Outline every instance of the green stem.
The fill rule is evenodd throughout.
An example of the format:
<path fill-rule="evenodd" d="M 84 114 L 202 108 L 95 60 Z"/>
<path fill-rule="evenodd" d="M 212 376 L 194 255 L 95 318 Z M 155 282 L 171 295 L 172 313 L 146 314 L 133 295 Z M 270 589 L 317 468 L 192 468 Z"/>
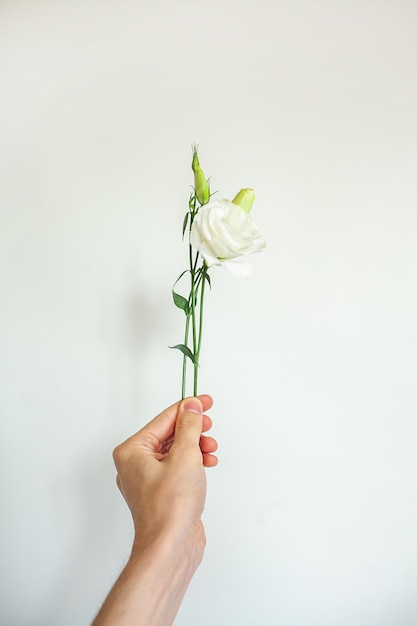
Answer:
<path fill-rule="evenodd" d="M 206 278 L 204 273 L 203 272 L 202 279 L 201 288 L 200 303 L 200 307 L 199 330 L 199 334 L 197 352 L 199 356 L 200 353 L 202 338 L 203 314 L 203 306 L 204 300 L 205 286 Z"/>
<path fill-rule="evenodd" d="M 197 336 L 196 313 L 196 298 L 197 294 L 196 291 L 195 274 L 193 270 L 191 273 L 191 310 L 192 324 L 193 354 L 196 359 L 197 341 Z M 196 365 L 193 366 L 196 367 Z"/>
<path fill-rule="evenodd" d="M 190 319 L 191 317 L 192 340 L 192 352 L 194 356 L 194 378 L 193 393 L 197 396 L 199 359 L 201 346 L 202 334 L 203 311 L 204 291 L 206 277 L 205 273 L 206 267 L 204 261 L 201 267 L 197 270 L 197 266 L 199 259 L 199 253 L 197 251 L 193 260 L 193 248 L 189 244 L 189 262 L 191 281 L 191 286 L 188 304 L 188 311 L 186 316 L 186 320 L 184 338 L 184 345 L 188 347 L 189 334 L 190 328 Z M 184 353 L 182 371 L 182 385 L 181 396 L 183 400 L 186 393 L 186 386 L 188 358 Z M 191 232 L 193 221 L 196 214 L 196 200 L 195 195 L 190 202 L 190 210 L 189 231 Z M 200 307 L 199 314 L 199 321 L 197 326 L 197 312 L 198 306 Z M 199 301 L 196 298 L 200 289 L 201 293 Z"/>
<path fill-rule="evenodd" d="M 183 358 L 182 377 L 182 391 L 181 398 L 184 399 L 186 394 L 186 388 L 187 366 L 187 358 L 184 354 Z M 188 345 L 189 327 L 190 317 L 188 314 L 186 317 L 185 333 L 184 338 L 184 345 Z"/>
<path fill-rule="evenodd" d="M 195 271 L 195 265 L 193 261 L 192 250 L 191 244 L 189 247 L 189 259 L 191 279 L 191 289 L 188 304 L 191 309 L 191 316 L 193 319 L 193 336 L 195 331 L 195 324 L 194 320 L 195 314 L 195 298 L 194 294 L 195 286 L 195 279 L 194 275 Z M 184 399 L 186 395 L 186 386 L 187 372 L 188 358 L 185 354 L 183 357 L 182 372 L 182 377 L 181 398 Z M 188 347 L 189 332 L 190 326 L 190 313 L 188 312 L 186 316 L 186 320 L 184 336 L 184 345 Z M 194 338 L 193 343 L 194 345 Z"/>
<path fill-rule="evenodd" d="M 192 344 L 193 348 L 192 351 L 195 359 L 196 359 L 197 339 L 196 314 L 196 299 L 197 293 L 195 276 L 196 274 L 196 267 L 198 252 L 194 261 L 193 258 L 193 250 L 191 244 L 189 247 L 189 255 L 190 269 L 191 281 L 190 300 L 189 304 L 191 307 L 192 335 Z M 187 324 L 187 342 L 188 340 L 189 317 L 188 315 Z M 194 372 L 196 367 L 196 364 L 194 364 Z M 183 392 L 185 393 L 185 388 Z"/>
<path fill-rule="evenodd" d="M 197 396 L 198 386 L 198 380 L 199 364 L 200 354 L 202 339 L 203 319 L 204 301 L 205 285 L 206 279 L 204 272 L 204 265 L 203 267 L 202 277 L 201 284 L 201 288 L 199 304 L 200 309 L 199 312 L 199 321 L 198 340 L 197 347 L 194 353 L 195 354 L 194 375 L 194 381 L 193 392 L 194 396 Z"/>

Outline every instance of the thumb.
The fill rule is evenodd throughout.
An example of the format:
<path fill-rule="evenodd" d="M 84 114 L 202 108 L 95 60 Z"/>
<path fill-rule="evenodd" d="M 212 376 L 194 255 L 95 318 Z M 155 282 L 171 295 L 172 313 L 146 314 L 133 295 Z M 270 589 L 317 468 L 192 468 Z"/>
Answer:
<path fill-rule="evenodd" d="M 184 399 L 180 404 L 178 411 L 175 429 L 175 443 L 180 444 L 184 444 L 199 445 L 200 436 L 202 432 L 203 415 L 202 413 L 203 409 L 202 404 L 198 398 L 194 397 Z"/>

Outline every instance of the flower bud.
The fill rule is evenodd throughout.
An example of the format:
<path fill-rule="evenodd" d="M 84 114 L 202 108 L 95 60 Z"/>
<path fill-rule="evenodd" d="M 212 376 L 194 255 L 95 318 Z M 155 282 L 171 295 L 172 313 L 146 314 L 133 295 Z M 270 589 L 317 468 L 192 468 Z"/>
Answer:
<path fill-rule="evenodd" d="M 254 190 L 251 188 L 245 188 L 241 189 L 232 201 L 233 203 L 237 205 L 245 212 L 249 214 L 251 210 L 255 197 Z"/>
<path fill-rule="evenodd" d="M 193 172 L 195 172 L 197 167 L 200 167 L 198 156 L 198 147 L 196 144 L 192 144 L 193 155 L 192 164 L 192 168 Z"/>
<path fill-rule="evenodd" d="M 201 168 L 197 166 L 194 175 L 194 183 L 195 191 L 197 199 L 201 205 L 207 204 L 210 198 L 210 194 L 209 185 Z"/>
<path fill-rule="evenodd" d="M 210 198 L 210 192 L 209 185 L 201 168 L 199 162 L 197 151 L 197 147 L 194 143 L 192 147 L 193 151 L 192 168 L 194 175 L 194 186 L 195 192 L 198 202 L 202 205 L 207 204 Z"/>

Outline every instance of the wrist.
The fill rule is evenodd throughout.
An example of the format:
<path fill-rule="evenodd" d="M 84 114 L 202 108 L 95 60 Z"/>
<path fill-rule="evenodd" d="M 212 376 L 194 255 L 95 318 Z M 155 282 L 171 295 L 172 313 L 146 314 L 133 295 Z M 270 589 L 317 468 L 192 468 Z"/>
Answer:
<path fill-rule="evenodd" d="M 205 540 L 203 527 L 200 522 L 200 528 L 190 534 L 187 540 L 185 533 L 176 533 L 173 527 L 162 532 L 146 533 L 137 531 L 129 560 L 94 622 L 94 626 L 109 626 L 115 624 L 122 626 L 143 626 L 168 625 L 172 624 L 191 579 L 201 561 L 204 552 Z"/>
<path fill-rule="evenodd" d="M 184 528 L 184 524 L 177 528 L 173 525 L 161 529 L 153 529 L 149 531 L 141 527 L 135 528 L 135 535 L 130 560 L 141 559 L 145 553 L 149 553 L 157 555 L 158 559 L 179 565 L 180 563 L 187 564 L 195 571 L 203 558 L 206 541 L 203 524 L 200 522 L 192 528 Z"/>

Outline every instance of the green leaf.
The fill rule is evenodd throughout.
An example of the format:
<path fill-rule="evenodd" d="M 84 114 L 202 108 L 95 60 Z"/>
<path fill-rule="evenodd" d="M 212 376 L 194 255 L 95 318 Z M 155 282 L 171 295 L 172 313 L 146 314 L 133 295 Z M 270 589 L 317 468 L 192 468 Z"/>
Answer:
<path fill-rule="evenodd" d="M 172 294 L 174 303 L 177 307 L 184 311 L 187 316 L 189 315 L 189 308 L 188 301 L 186 298 L 172 290 Z"/>
<path fill-rule="evenodd" d="M 179 308 L 183 310 L 187 316 L 190 314 L 190 308 L 188 304 L 188 300 L 184 297 L 174 291 L 175 286 L 181 279 L 185 274 L 190 272 L 190 270 L 184 270 L 177 279 L 174 284 L 172 290 L 172 294 L 175 305 Z"/>
<path fill-rule="evenodd" d="M 175 286 L 185 274 L 190 272 L 190 270 L 188 269 L 186 270 L 184 270 L 176 280 L 174 283 L 173 287 L 175 287 Z"/>
<path fill-rule="evenodd" d="M 195 358 L 192 352 L 191 351 L 186 345 L 182 344 L 178 344 L 174 346 L 169 346 L 170 349 L 177 349 L 180 351 L 187 357 L 191 360 L 193 364 L 196 364 Z"/>
<path fill-rule="evenodd" d="M 187 212 L 184 217 L 183 224 L 182 233 L 183 238 L 186 230 L 186 229 L 188 221 L 190 216 L 190 212 Z"/>
<path fill-rule="evenodd" d="M 204 277 L 207 281 L 209 285 L 209 286 L 211 290 L 211 278 L 207 271 L 207 270 L 206 266 L 203 271 L 203 275 Z"/>

